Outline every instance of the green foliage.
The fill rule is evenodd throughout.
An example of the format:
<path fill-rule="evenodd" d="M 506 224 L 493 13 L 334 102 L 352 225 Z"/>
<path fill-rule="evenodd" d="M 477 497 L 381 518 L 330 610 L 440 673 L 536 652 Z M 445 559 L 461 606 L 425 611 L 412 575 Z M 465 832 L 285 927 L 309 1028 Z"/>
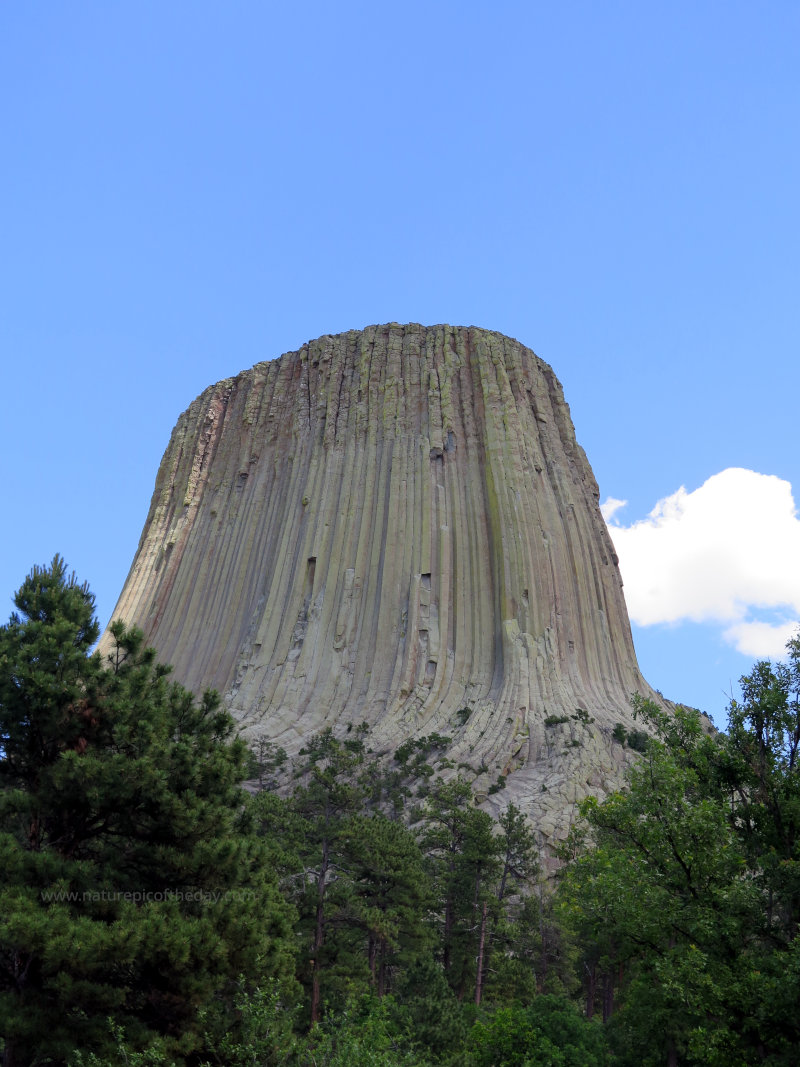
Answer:
<path fill-rule="evenodd" d="M 614 728 L 612 735 L 615 741 L 624 746 L 626 745 L 637 752 L 644 753 L 647 749 L 648 744 L 650 740 L 650 735 L 645 731 L 635 729 L 629 730 L 621 723 L 617 723 Z"/>
<path fill-rule="evenodd" d="M 446 749 L 452 741 L 449 737 L 435 733 L 416 739 L 411 739 L 397 748 L 394 754 L 394 760 L 401 765 L 406 765 L 410 762 L 418 768 L 422 766 L 422 762 Z"/>
<path fill-rule="evenodd" d="M 217 1004 L 200 1010 L 200 1018 L 205 1030 L 204 1054 L 210 1058 L 203 1066 L 219 1065 L 223 1067 L 279 1067 L 288 1061 L 300 1044 L 292 1030 L 292 1012 L 286 1010 L 286 1002 L 278 984 L 273 981 L 253 985 L 240 975 L 232 1001 L 232 1011 L 226 1011 L 224 1005 Z"/>
<path fill-rule="evenodd" d="M 440 964 L 429 955 L 419 957 L 403 974 L 398 982 L 396 997 L 415 1043 L 427 1052 L 430 1059 L 437 1061 L 455 1054 L 461 1049 L 466 1033 L 465 1021 L 459 1002 L 448 981 Z"/>
<path fill-rule="evenodd" d="M 325 1012 L 341 1011 L 352 996 L 370 988 L 380 997 L 390 991 L 396 972 L 423 951 L 431 936 L 425 920 L 430 906 L 429 880 L 417 841 L 407 826 L 375 809 L 377 773 L 365 761 L 364 731 L 339 741 L 329 729 L 307 741 L 300 773 L 303 782 L 286 801 L 265 793 L 255 802 L 261 816 L 261 833 L 273 843 L 282 882 L 299 913 L 298 975 L 308 994 L 308 1020 L 320 1023 Z"/>
<path fill-rule="evenodd" d="M 443 753 L 452 741 L 449 737 L 434 733 L 427 736 L 406 741 L 396 749 L 390 764 L 373 768 L 368 778 L 371 803 L 397 819 L 409 816 L 408 802 L 414 797 L 423 799 L 429 791 L 431 782 L 437 771 L 452 765 L 444 758 Z"/>
<path fill-rule="evenodd" d="M 627 732 L 627 746 L 640 753 L 644 753 L 647 749 L 650 737 L 645 731 L 633 729 Z"/>
<path fill-rule="evenodd" d="M 430 1061 L 419 1059 L 411 1047 L 412 1042 L 403 1025 L 402 1015 L 391 997 L 378 1000 L 369 997 L 364 997 L 350 1005 L 340 1014 L 313 1028 L 293 1062 L 300 1067 L 395 1067 L 421 1067 Z"/>
<path fill-rule="evenodd" d="M 576 708 L 576 714 L 572 716 L 572 719 L 582 723 L 587 726 L 594 722 L 594 717 L 590 716 L 586 710 L 581 708 Z"/>
<path fill-rule="evenodd" d="M 291 966 L 288 938 L 291 915 L 270 874 L 269 849 L 251 833 L 249 806 L 239 784 L 247 770 L 247 750 L 213 692 L 198 701 L 169 678 L 137 631 L 113 624 L 114 648 L 107 664 L 89 650 L 98 633 L 92 593 L 68 574 L 58 556 L 49 568 L 35 568 L 15 597 L 16 610 L 0 632 L 0 867 L 5 873 L 0 892 L 0 1028 L 8 1061 L 63 1063 L 75 1049 L 111 1054 L 123 1029 L 132 1050 L 161 1042 L 166 1054 L 180 1058 L 200 1046 L 195 1005 L 222 992 L 238 971 L 289 978 Z M 107 1016 L 114 1018 L 117 1037 L 108 1031 Z"/>
<path fill-rule="evenodd" d="M 352 886 L 350 915 L 360 931 L 361 952 L 366 955 L 372 987 L 381 998 L 390 988 L 393 974 L 425 951 L 431 939 L 424 921 L 432 902 L 430 885 L 420 849 L 412 833 L 402 824 L 374 812 L 370 816 L 356 815 L 348 828 L 347 857 Z"/>
<path fill-rule="evenodd" d="M 161 1046 L 155 1044 L 140 1052 L 131 1048 L 126 1041 L 124 1028 L 115 1023 L 110 1017 L 107 1021 L 109 1033 L 113 1042 L 113 1051 L 109 1057 L 100 1057 L 92 1051 L 85 1055 L 80 1049 L 74 1051 L 69 1060 L 69 1067 L 129 1067 L 175 1067 L 174 1061 L 167 1058 Z"/>
<path fill-rule="evenodd" d="M 543 961 L 542 915 L 539 898 L 531 896 L 531 891 L 539 875 L 539 857 L 532 829 L 520 810 L 512 803 L 499 817 L 495 843 L 497 857 L 499 862 L 489 904 L 489 923 L 484 954 L 482 977 L 482 997 L 501 1002 L 524 999 L 537 995 L 537 981 L 542 979 L 546 967 Z"/>
<path fill-rule="evenodd" d="M 547 715 L 544 720 L 544 725 L 547 727 L 552 727 L 569 722 L 569 716 L 565 716 Z"/>
<path fill-rule="evenodd" d="M 582 1017 L 573 1004 L 563 998 L 551 995 L 538 997 L 528 1006 L 511 1005 L 499 1008 L 485 1019 L 476 1021 L 469 1035 L 467 1046 L 469 1058 L 467 1062 L 477 1067 L 604 1067 L 611 1062 L 602 1028 Z"/>
<path fill-rule="evenodd" d="M 274 790 L 285 776 L 288 764 L 288 757 L 286 751 L 264 736 L 260 735 L 252 739 L 250 743 L 250 749 L 252 762 L 248 770 L 248 777 L 256 780 L 260 790 Z"/>
<path fill-rule="evenodd" d="M 493 833 L 491 816 L 473 806 L 471 789 L 463 779 L 457 778 L 448 782 L 437 782 L 428 799 L 421 845 L 426 856 L 437 901 L 436 929 L 440 939 L 443 969 L 450 985 L 461 999 L 475 988 L 477 959 L 479 947 L 482 905 L 491 897 L 492 883 L 499 871 L 498 843 Z"/>
<path fill-rule="evenodd" d="M 541 879 L 534 831 L 513 803 L 493 823 L 462 778 L 443 780 L 449 739 L 437 734 L 407 741 L 392 757 L 369 750 L 366 724 L 314 735 L 293 762 L 266 737 L 243 744 L 213 693 L 198 701 L 170 680 L 138 633 L 114 624 L 115 649 L 107 663 L 89 652 L 97 634 L 91 593 L 56 558 L 50 568 L 35 569 L 16 597 L 16 611 L 0 633 L 0 1042 L 8 1063 L 79 1067 L 261 1067 L 321 1064 L 375 1067 L 428 1064 L 616 1067 L 788 1067 L 798 1060 L 800 983 L 800 638 L 789 643 L 787 664 L 757 663 L 730 709 L 728 735 L 710 733 L 693 710 L 668 713 L 637 697 L 633 708 L 644 729 L 614 728 L 614 739 L 640 753 L 625 788 L 599 802 L 590 797 L 556 854 L 564 865 L 555 897 Z M 592 724 L 587 711 L 546 718 L 545 725 Z M 263 792 L 250 799 L 239 786 L 245 775 L 258 780 Z M 501 774 L 489 790 L 496 795 L 507 782 Z"/>
<path fill-rule="evenodd" d="M 299 934 L 302 940 L 299 975 L 310 996 L 310 1022 L 316 1024 L 323 1016 L 323 977 L 327 982 L 327 996 L 346 997 L 352 983 L 366 980 L 367 960 L 357 951 L 353 904 L 353 881 L 348 872 L 348 854 L 353 820 L 365 805 L 368 789 L 363 776 L 365 749 L 361 737 L 339 741 L 329 729 L 311 738 L 301 753 L 307 758 L 303 771 L 306 784 L 297 788 L 287 804 L 290 817 L 283 828 L 284 847 L 294 847 L 298 868 L 294 886 L 294 900 L 300 916 Z"/>
<path fill-rule="evenodd" d="M 581 946 L 589 1012 L 600 998 L 606 1018 L 613 1012 L 610 1031 L 621 1064 L 660 1064 L 668 1061 L 719 1067 L 730 1064 L 791 1064 L 800 1041 L 800 1024 L 792 1007 L 800 993 L 798 980 L 800 896 L 800 785 L 797 756 L 800 745 L 800 642 L 790 641 L 788 665 L 758 664 L 742 682 L 743 700 L 731 702 L 728 735 L 707 735 L 696 712 L 679 708 L 673 717 L 639 698 L 634 709 L 658 734 L 646 742 L 642 761 L 631 771 L 629 788 L 600 804 L 590 799 L 582 807 L 597 846 L 572 862 L 560 889 L 561 910 Z"/>

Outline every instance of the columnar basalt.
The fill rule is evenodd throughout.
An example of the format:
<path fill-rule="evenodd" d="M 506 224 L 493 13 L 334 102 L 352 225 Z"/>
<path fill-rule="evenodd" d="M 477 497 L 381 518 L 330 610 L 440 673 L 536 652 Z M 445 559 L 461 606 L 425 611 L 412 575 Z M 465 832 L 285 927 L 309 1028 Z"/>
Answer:
<path fill-rule="evenodd" d="M 578 799 L 618 784 L 625 753 L 610 737 L 617 721 L 631 726 L 630 694 L 650 691 L 638 671 L 616 557 L 598 506 L 598 486 L 576 437 L 560 385 L 550 367 L 517 341 L 483 329 L 391 324 L 322 338 L 208 388 L 180 417 L 162 461 L 142 539 L 114 616 L 139 625 L 181 682 L 194 689 L 217 687 L 246 731 L 265 733 L 291 752 L 322 727 L 368 722 L 376 747 L 435 732 L 451 736 L 450 759 L 480 771 L 476 785 L 484 791 L 503 774 L 507 784 L 488 801 L 502 805 L 512 799 L 531 813 L 545 836 L 558 835 Z"/>

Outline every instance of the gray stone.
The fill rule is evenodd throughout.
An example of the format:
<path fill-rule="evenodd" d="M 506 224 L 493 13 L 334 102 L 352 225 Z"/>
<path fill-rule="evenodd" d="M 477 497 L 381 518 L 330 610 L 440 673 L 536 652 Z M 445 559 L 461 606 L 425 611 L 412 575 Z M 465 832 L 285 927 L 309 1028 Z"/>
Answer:
<path fill-rule="evenodd" d="M 114 617 L 138 624 L 180 681 L 196 691 L 215 686 L 246 732 L 266 733 L 291 753 L 322 727 L 368 722 L 376 749 L 434 732 L 451 736 L 450 759 L 491 770 L 479 783 L 483 790 L 502 773 L 507 784 L 485 800 L 496 811 L 512 800 L 529 813 L 546 839 L 566 832 L 580 798 L 616 788 L 629 753 L 610 737 L 617 721 L 631 727 L 630 694 L 654 695 L 638 671 L 615 553 L 598 507 L 599 491 L 586 457 L 577 443 L 563 391 L 551 368 L 517 341 L 479 328 L 389 324 L 322 338 L 207 389 L 180 417 L 161 463 L 149 515 Z M 546 726 L 551 717 L 566 717 L 566 724 Z"/>

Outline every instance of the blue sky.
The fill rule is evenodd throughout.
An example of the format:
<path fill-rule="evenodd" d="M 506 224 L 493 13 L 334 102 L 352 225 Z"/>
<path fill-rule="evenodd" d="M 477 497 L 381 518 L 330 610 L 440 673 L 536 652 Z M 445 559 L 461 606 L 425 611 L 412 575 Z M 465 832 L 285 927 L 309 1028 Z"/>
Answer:
<path fill-rule="evenodd" d="M 135 553 L 160 458 L 177 416 L 206 385 L 324 334 L 392 320 L 482 325 L 517 337 L 552 365 L 564 386 L 580 441 L 611 507 L 627 588 L 643 621 L 633 632 L 644 674 L 665 695 L 702 707 L 723 724 L 727 698 L 755 659 L 756 623 L 785 626 L 800 616 L 797 519 L 792 494 L 800 484 L 796 444 L 800 270 L 800 8 L 795 2 L 539 3 L 271 4 L 141 1 L 4 6 L 0 15 L 0 107 L 3 135 L 0 289 L 0 330 L 6 391 L 0 587 L 8 598 L 32 565 L 60 551 L 97 593 L 100 618 L 107 621 Z M 706 555 L 692 559 L 697 533 Z"/>

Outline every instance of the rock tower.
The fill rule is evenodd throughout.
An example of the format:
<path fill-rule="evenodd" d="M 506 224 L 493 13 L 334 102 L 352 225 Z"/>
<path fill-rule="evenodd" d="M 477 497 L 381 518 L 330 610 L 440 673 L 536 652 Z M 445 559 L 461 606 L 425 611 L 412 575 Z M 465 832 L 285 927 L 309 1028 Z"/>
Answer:
<path fill-rule="evenodd" d="M 498 809 L 512 799 L 530 813 L 545 837 L 561 835 L 578 799 L 616 786 L 627 754 L 611 736 L 616 723 L 632 724 L 629 700 L 635 690 L 652 695 L 637 666 L 615 553 L 598 507 L 598 487 L 575 434 L 560 384 L 549 366 L 516 340 L 479 328 L 388 324 L 319 339 L 208 388 L 180 417 L 163 458 L 144 531 L 114 617 L 138 624 L 182 683 L 197 691 L 215 686 L 246 732 L 266 734 L 292 753 L 315 730 L 368 722 L 376 748 L 436 732 L 451 738 L 448 756 Z"/>

